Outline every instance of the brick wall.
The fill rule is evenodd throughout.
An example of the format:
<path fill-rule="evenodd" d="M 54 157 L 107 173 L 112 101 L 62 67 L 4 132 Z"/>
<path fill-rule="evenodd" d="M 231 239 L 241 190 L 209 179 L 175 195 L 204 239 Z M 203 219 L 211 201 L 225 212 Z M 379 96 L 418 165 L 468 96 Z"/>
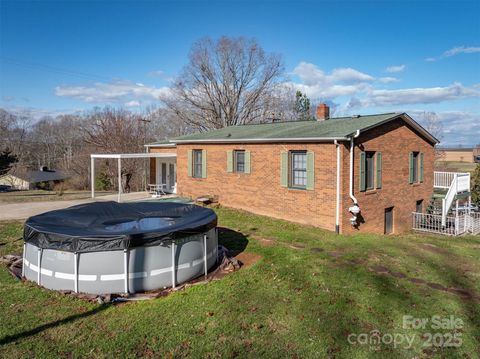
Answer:
<path fill-rule="evenodd" d="M 242 209 L 259 214 L 317 226 L 331 230 L 335 230 L 335 147 L 333 143 L 325 144 L 287 144 L 226 144 L 178 145 L 177 150 L 177 192 L 182 196 L 196 197 L 203 195 L 218 195 L 220 204 L 230 207 Z M 283 188 L 280 184 L 280 152 L 289 150 L 306 150 L 315 152 L 315 191 Z M 187 153 L 188 149 L 205 149 L 207 153 L 207 178 L 203 179 L 192 178 L 187 175 Z M 227 173 L 227 150 L 251 150 L 251 174 Z"/>
<path fill-rule="evenodd" d="M 336 159 L 336 149 L 334 143 L 310 144 L 285 144 L 183 144 L 177 146 L 177 194 L 193 198 L 203 195 L 218 195 L 220 203 L 225 206 L 242 209 L 255 213 L 311 225 L 335 231 Z M 341 143 L 341 180 L 340 229 L 341 233 L 369 232 L 384 233 L 384 209 L 390 207 L 394 207 L 394 234 L 411 230 L 411 212 L 415 210 L 416 201 L 423 198 L 425 207 L 433 191 L 433 174 L 434 148 L 403 121 L 395 121 L 365 133 L 355 140 L 354 177 L 354 193 L 358 200 L 364 222 L 356 228 L 350 226 L 348 208 L 352 203 L 349 197 L 349 143 Z M 289 150 L 306 150 L 315 152 L 315 190 L 311 191 L 285 188 L 280 185 L 280 152 Z M 364 192 L 359 192 L 359 156 L 362 151 L 382 151 L 382 189 Z M 245 149 L 251 151 L 251 174 L 230 173 L 226 172 L 227 162 L 227 150 Z M 187 175 L 187 152 L 191 149 L 207 149 L 207 178 L 203 179 L 192 178 Z M 408 154 L 413 151 L 424 152 L 424 183 L 409 185 L 409 167 Z M 175 152 L 174 148 L 151 148 L 151 152 Z M 155 175 L 155 160 L 150 161 L 150 173 Z"/>
<path fill-rule="evenodd" d="M 358 228 L 354 228 L 350 225 L 348 207 L 352 205 L 349 195 L 349 183 L 348 179 L 349 169 L 349 144 L 344 146 L 342 151 L 345 158 L 343 172 L 347 175 L 342 178 L 344 205 L 342 209 L 342 233 L 368 232 L 375 233 L 384 233 L 384 212 L 386 208 L 394 207 L 394 233 L 399 233 L 411 230 L 412 217 L 411 213 L 415 210 L 417 200 L 424 200 L 424 209 L 430 199 L 433 191 L 434 151 L 433 146 L 421 137 L 403 121 L 394 121 L 362 134 L 355 140 L 354 173 L 354 194 L 358 201 L 364 222 L 360 224 Z M 359 192 L 359 160 L 361 151 L 382 151 L 382 189 Z M 409 152 L 424 152 L 424 183 L 409 184 Z"/>

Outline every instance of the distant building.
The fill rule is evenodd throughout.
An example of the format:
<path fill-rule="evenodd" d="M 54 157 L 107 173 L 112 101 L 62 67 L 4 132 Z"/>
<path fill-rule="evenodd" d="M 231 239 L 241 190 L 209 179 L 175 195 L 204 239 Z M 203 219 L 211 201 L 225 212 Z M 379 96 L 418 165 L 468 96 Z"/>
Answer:
<path fill-rule="evenodd" d="M 449 161 L 462 162 L 475 163 L 475 156 L 480 156 L 480 147 L 473 148 L 471 147 L 437 147 L 438 152 L 438 156 L 441 161 Z"/>
<path fill-rule="evenodd" d="M 12 187 L 12 189 L 23 190 L 29 190 L 38 188 L 41 183 L 43 188 L 51 188 L 54 184 L 62 182 L 70 177 L 62 171 L 58 170 L 50 170 L 46 167 L 42 167 L 39 171 L 27 171 L 23 173 L 11 173 L 1 176 L 0 177 L 0 185 Z"/>

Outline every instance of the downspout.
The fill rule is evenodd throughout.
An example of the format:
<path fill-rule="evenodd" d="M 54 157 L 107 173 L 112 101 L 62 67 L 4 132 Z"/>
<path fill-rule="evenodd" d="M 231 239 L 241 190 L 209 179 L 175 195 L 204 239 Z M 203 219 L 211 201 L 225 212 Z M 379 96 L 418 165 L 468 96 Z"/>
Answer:
<path fill-rule="evenodd" d="M 357 216 L 360 211 L 358 204 L 358 200 L 356 198 L 353 193 L 353 180 L 354 182 L 353 173 L 354 151 L 354 139 L 360 136 L 360 130 L 357 130 L 354 135 L 350 139 L 350 158 L 349 181 L 350 179 L 349 188 L 349 195 L 354 204 L 348 210 L 354 215 L 349 219 L 353 227 L 357 224 Z"/>
<path fill-rule="evenodd" d="M 336 234 L 340 234 L 339 229 L 340 207 L 340 145 L 337 140 L 333 140 L 336 147 L 336 164 L 337 168 L 336 175 L 336 215 L 335 230 Z"/>

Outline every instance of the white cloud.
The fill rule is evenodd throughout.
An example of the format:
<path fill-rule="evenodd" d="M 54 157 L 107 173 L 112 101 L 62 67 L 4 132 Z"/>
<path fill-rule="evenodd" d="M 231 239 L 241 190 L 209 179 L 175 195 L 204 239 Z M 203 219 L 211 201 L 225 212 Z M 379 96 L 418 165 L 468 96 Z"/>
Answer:
<path fill-rule="evenodd" d="M 398 78 L 392 77 L 382 77 L 378 79 L 379 82 L 387 84 L 390 83 L 392 83 L 400 81 Z"/>
<path fill-rule="evenodd" d="M 302 62 L 293 69 L 293 74 L 298 76 L 299 82 L 288 83 L 314 100 L 333 100 L 339 97 L 351 97 L 350 101 L 344 105 L 348 108 L 375 106 L 392 106 L 410 104 L 427 104 L 471 98 L 480 97 L 480 84 L 469 87 L 464 86 L 460 83 L 456 83 L 443 87 L 432 87 L 397 89 L 392 90 L 377 88 L 379 83 L 387 84 L 399 81 L 394 77 L 379 77 L 376 82 L 374 77 L 360 71 L 350 68 L 339 68 L 327 73 L 314 64 Z"/>
<path fill-rule="evenodd" d="M 403 65 L 391 66 L 386 68 L 385 71 L 385 72 L 392 73 L 396 73 L 401 72 L 406 69 L 406 65 L 402 64 Z"/>
<path fill-rule="evenodd" d="M 117 81 L 108 83 L 97 82 L 89 86 L 74 86 L 64 85 L 55 87 L 55 94 L 60 97 L 67 97 L 90 103 L 120 103 L 125 104 L 132 101 L 137 101 L 139 105 L 144 101 L 149 102 L 154 100 L 158 100 L 161 95 L 167 95 L 170 91 L 168 87 L 162 87 L 158 88 L 153 86 L 147 86 L 141 83 L 134 83 L 127 81 Z"/>
<path fill-rule="evenodd" d="M 478 124 L 480 121 L 480 114 L 467 111 L 444 111 L 436 113 L 437 117 L 441 124 L 443 129 L 443 138 L 441 138 L 441 145 L 445 146 L 474 145 L 480 142 L 480 128 Z M 424 117 L 422 113 L 418 113 L 418 119 L 421 124 Z"/>
<path fill-rule="evenodd" d="M 136 107 L 140 106 L 140 102 L 135 100 L 131 100 L 133 101 L 129 101 L 124 104 L 127 107 Z"/>
<path fill-rule="evenodd" d="M 437 103 L 447 101 L 464 99 L 467 98 L 480 97 L 480 90 L 476 86 L 470 87 L 466 87 L 459 83 L 454 83 L 445 87 L 415 88 L 392 90 L 373 90 L 367 94 L 367 97 L 364 103 L 371 106 L 385 106 L 409 104 L 424 104 Z"/>
<path fill-rule="evenodd" d="M 425 60 L 429 62 L 433 62 L 439 60 L 443 58 L 450 57 L 461 54 L 463 54 L 480 53 L 480 47 L 475 47 L 457 46 L 445 51 L 442 55 L 435 57 L 429 57 L 425 59 Z"/>
<path fill-rule="evenodd" d="M 443 56 L 448 57 L 450 57 L 459 54 L 466 53 L 464 54 L 472 53 L 476 53 L 480 52 L 480 47 L 472 47 L 458 46 L 460 47 L 455 47 L 451 49 L 444 52 Z"/>
<path fill-rule="evenodd" d="M 73 114 L 79 114 L 84 111 L 81 109 L 63 109 L 55 110 L 43 108 L 30 107 L 18 106 L 7 106 L 3 108 L 9 112 L 17 115 L 31 118 L 37 120 L 43 117 L 56 117 L 60 115 Z"/>
<path fill-rule="evenodd" d="M 301 83 L 290 83 L 292 85 L 313 98 L 326 98 L 330 99 L 335 97 L 353 95 L 358 92 L 364 91 L 375 78 L 367 74 L 351 68 L 339 68 L 335 69 L 329 74 L 327 74 L 315 65 L 310 63 L 302 62 L 293 69 L 293 75 L 297 75 Z"/>

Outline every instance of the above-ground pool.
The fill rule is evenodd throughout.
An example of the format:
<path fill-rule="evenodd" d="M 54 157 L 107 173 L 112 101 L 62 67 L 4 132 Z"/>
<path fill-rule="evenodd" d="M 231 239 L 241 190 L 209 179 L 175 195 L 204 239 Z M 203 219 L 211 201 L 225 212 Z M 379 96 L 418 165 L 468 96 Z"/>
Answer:
<path fill-rule="evenodd" d="M 216 263 L 218 242 L 216 229 L 217 215 L 210 209 L 189 204 L 149 202 L 130 203 L 96 202 L 49 212 L 29 218 L 24 226 L 24 259 L 23 276 L 49 289 L 73 291 L 96 294 L 140 292 L 175 286 L 204 274 Z"/>

